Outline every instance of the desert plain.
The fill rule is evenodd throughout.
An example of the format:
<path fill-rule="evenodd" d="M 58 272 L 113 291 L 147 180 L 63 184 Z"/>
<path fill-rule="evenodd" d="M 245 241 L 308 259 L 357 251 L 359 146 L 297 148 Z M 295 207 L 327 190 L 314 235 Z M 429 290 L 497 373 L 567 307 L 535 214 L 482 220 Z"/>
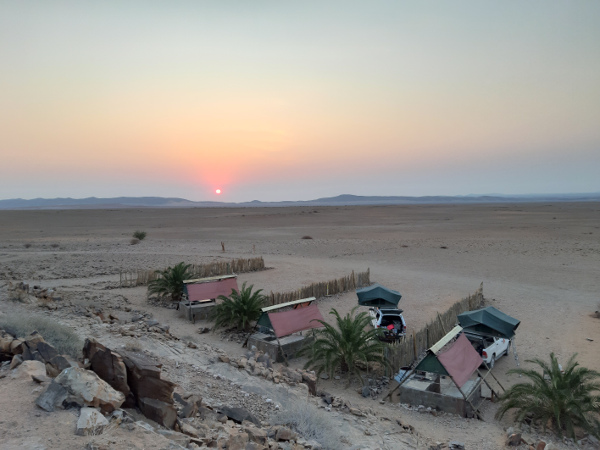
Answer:
<path fill-rule="evenodd" d="M 118 338 L 84 322 L 67 307 L 53 311 L 12 302 L 7 295 L 8 282 L 21 282 L 57 290 L 72 304 L 110 304 L 125 301 L 131 308 L 150 312 L 156 320 L 169 325 L 171 334 L 222 349 L 233 357 L 247 351 L 221 332 L 195 333 L 199 327 L 211 327 L 211 322 L 189 323 L 174 310 L 147 303 L 145 287 L 119 287 L 119 272 L 167 268 L 182 261 L 195 264 L 263 256 L 268 270 L 238 275 L 239 284 L 246 282 L 268 293 L 294 290 L 311 283 L 333 279 L 369 269 L 371 280 L 399 291 L 408 329 L 418 330 L 458 300 L 483 287 L 485 302 L 521 320 L 516 340 L 520 366 L 528 367 L 528 358 L 547 359 L 551 351 L 563 362 L 576 352 L 579 364 L 599 371 L 600 320 L 593 315 L 600 307 L 600 205 L 596 203 L 564 203 L 531 203 L 459 205 L 358 206 L 259 208 L 32 210 L 0 211 L 0 314 L 16 311 L 50 316 L 74 329 L 83 338 L 90 334 L 115 346 L 130 344 L 131 338 Z M 497 405 L 488 402 L 484 408 L 484 421 L 451 417 L 435 417 L 364 398 L 340 380 L 319 380 L 319 388 L 342 395 L 361 408 L 370 408 L 377 419 L 361 419 L 374 430 L 391 418 L 412 425 L 422 440 L 415 449 L 432 442 L 454 440 L 465 443 L 467 448 L 504 448 L 505 428 L 513 424 L 506 418 L 500 421 L 493 418 Z M 35 409 L 30 381 L 0 381 L 0 448 L 82 448 L 83 438 L 73 436 L 73 414 L 46 416 Z M 183 369 L 185 361 L 145 341 L 136 344 L 155 350 L 170 371 L 165 375 L 185 384 L 194 377 Z M 345 314 L 358 304 L 354 291 L 318 300 L 319 307 L 326 320 L 332 307 Z M 407 448 L 389 432 L 386 439 L 360 431 L 362 448 Z M 493 372 L 506 387 L 518 381 L 517 376 L 505 373 L 517 364 L 512 355 L 499 360 Z M 162 448 L 156 441 L 137 446 L 121 434 L 114 439 L 112 448 Z M 130 244 L 134 230 L 147 231 L 147 238 L 135 245 Z M 366 424 L 336 417 L 340 422 L 357 429 Z M 245 379 L 236 377 L 236 384 L 243 387 Z M 301 368 L 302 359 L 291 363 Z"/>

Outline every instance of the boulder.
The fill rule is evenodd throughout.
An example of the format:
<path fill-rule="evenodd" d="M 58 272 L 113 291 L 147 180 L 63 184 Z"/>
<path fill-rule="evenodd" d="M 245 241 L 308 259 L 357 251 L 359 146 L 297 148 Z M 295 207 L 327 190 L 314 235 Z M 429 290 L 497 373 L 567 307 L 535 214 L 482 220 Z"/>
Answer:
<path fill-rule="evenodd" d="M 82 407 L 80 413 L 76 428 L 76 434 L 80 436 L 95 435 L 101 434 L 106 426 L 110 423 L 108 421 L 96 408 Z"/>
<path fill-rule="evenodd" d="M 154 362 L 148 358 L 132 354 L 128 352 L 121 354 L 127 370 L 127 382 L 135 398 L 139 399 L 144 398 L 152 398 L 173 405 L 173 392 L 176 385 L 168 380 L 160 379 L 162 365 Z"/>
<path fill-rule="evenodd" d="M 250 441 L 260 444 L 265 444 L 267 440 L 267 433 L 264 429 L 256 427 L 252 425 L 243 427 L 243 431 L 244 431 L 248 434 Z"/>
<path fill-rule="evenodd" d="M 173 428 L 177 418 L 177 411 L 173 405 L 156 399 L 143 397 L 138 399 L 138 405 L 142 413 L 148 418 L 166 427 L 171 429 Z"/>
<path fill-rule="evenodd" d="M 19 366 L 23 361 L 21 355 L 17 354 L 15 355 L 14 355 L 9 366 L 11 370 Z"/>
<path fill-rule="evenodd" d="M 185 448 L 189 445 L 191 440 L 190 437 L 182 433 L 171 430 L 159 429 L 161 430 L 157 430 L 157 433 L 164 436 L 168 439 Z"/>
<path fill-rule="evenodd" d="M 308 372 L 303 372 L 302 375 L 302 381 L 308 386 L 309 392 L 311 395 L 315 396 L 317 395 L 317 391 L 316 386 L 317 380 L 316 375 L 312 374 Z"/>
<path fill-rule="evenodd" d="M 62 405 L 68 394 L 67 390 L 62 386 L 54 381 L 52 381 L 46 389 L 36 400 L 36 405 L 48 412 L 53 412 L 56 407 L 62 406 Z"/>
<path fill-rule="evenodd" d="M 11 335 L 5 332 L 4 330 L 0 330 L 0 352 L 9 354 L 12 353 L 10 349 L 11 349 L 11 345 L 15 338 Z"/>
<path fill-rule="evenodd" d="M 521 442 L 521 433 L 514 433 L 507 437 L 506 444 L 508 446 L 519 446 Z"/>
<path fill-rule="evenodd" d="M 23 352 L 23 348 L 22 348 L 24 340 L 16 338 L 12 342 L 10 348 L 10 352 L 13 354 L 20 354 Z"/>
<path fill-rule="evenodd" d="M 297 436 L 295 432 L 294 432 L 290 429 L 284 426 L 281 426 L 277 428 L 275 435 L 275 440 L 278 441 L 288 441 L 295 440 Z"/>
<path fill-rule="evenodd" d="M 59 355 L 58 351 L 51 345 L 44 341 L 42 341 L 37 343 L 36 348 L 37 352 L 39 353 L 42 358 L 44 362 L 48 362 Z"/>
<path fill-rule="evenodd" d="M 80 368 L 71 367 L 66 369 L 55 378 L 55 382 L 61 385 L 68 391 L 68 395 L 65 401 L 70 404 L 75 404 L 81 407 L 85 406 L 100 407 L 103 412 L 111 412 L 121 406 L 125 399 L 123 393 L 115 390 L 110 385 L 100 378 L 94 372 Z"/>
<path fill-rule="evenodd" d="M 48 376 L 53 377 L 53 378 L 57 376 L 64 370 L 68 368 L 74 366 L 67 359 L 67 358 L 61 355 L 57 355 L 50 360 L 46 362 L 46 369 Z"/>
<path fill-rule="evenodd" d="M 230 419 L 239 424 L 240 424 L 245 420 L 251 422 L 260 427 L 261 425 L 260 421 L 255 417 L 251 413 L 245 409 L 240 407 L 234 407 L 220 406 L 218 409 L 219 412 L 225 415 Z"/>
<path fill-rule="evenodd" d="M 46 370 L 45 366 L 42 362 L 35 360 L 29 360 L 21 363 L 17 368 L 13 370 L 11 374 L 11 378 L 16 379 L 18 378 L 31 380 L 32 376 L 39 376 L 46 375 Z"/>
<path fill-rule="evenodd" d="M 90 369 L 115 389 L 121 392 L 127 397 L 130 393 L 130 389 L 128 385 L 127 374 L 127 370 L 124 362 L 121 356 L 107 348 L 93 339 L 86 339 L 83 351 L 84 357 L 90 361 Z"/>
<path fill-rule="evenodd" d="M 194 402 L 188 402 L 190 403 L 186 403 L 184 407 L 179 411 L 178 416 L 178 417 L 183 418 L 188 418 L 193 417 L 197 414 L 198 410 L 198 405 Z"/>

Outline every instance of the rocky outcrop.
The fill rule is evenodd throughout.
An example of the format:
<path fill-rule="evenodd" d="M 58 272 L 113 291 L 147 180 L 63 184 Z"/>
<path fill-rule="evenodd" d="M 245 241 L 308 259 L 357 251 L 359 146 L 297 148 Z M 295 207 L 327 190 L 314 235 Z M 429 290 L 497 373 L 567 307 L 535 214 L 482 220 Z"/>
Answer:
<path fill-rule="evenodd" d="M 103 380 L 113 388 L 123 393 L 126 399 L 124 407 L 139 407 L 145 416 L 168 428 L 173 428 L 177 415 L 173 400 L 173 392 L 176 385 L 168 380 L 161 378 L 161 365 L 144 356 L 128 352 L 116 353 L 93 339 L 87 339 L 83 349 L 84 356 L 89 362 L 89 367 Z"/>
<path fill-rule="evenodd" d="M 123 393 L 127 399 L 131 391 L 127 381 L 127 370 L 124 362 L 122 358 L 119 354 L 112 351 L 96 341 L 95 339 L 86 339 L 83 350 L 84 358 L 88 358 L 90 365 L 90 369 L 95 372 L 98 376 L 109 384 L 115 389 Z"/>
<path fill-rule="evenodd" d="M 41 395 L 36 402 L 39 406 L 48 411 L 52 411 L 57 406 L 76 406 L 81 407 L 88 406 L 100 408 L 102 412 L 108 413 L 120 407 L 123 403 L 125 399 L 123 393 L 115 390 L 107 383 L 98 377 L 94 372 L 85 369 L 72 367 L 61 372 Z"/>

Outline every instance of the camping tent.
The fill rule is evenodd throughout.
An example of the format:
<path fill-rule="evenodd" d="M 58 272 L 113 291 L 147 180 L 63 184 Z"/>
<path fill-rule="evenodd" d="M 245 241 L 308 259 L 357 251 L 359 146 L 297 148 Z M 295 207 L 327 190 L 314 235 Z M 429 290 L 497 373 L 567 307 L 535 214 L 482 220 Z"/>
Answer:
<path fill-rule="evenodd" d="M 471 332 L 476 334 L 494 336 L 509 339 L 514 337 L 516 328 L 520 325 L 520 321 L 502 312 L 495 308 L 490 306 L 482 309 L 471 311 L 458 315 L 459 324 L 463 327 L 465 332 Z"/>
<path fill-rule="evenodd" d="M 416 367 L 414 371 L 424 371 L 444 375 L 450 375 L 458 388 L 461 388 L 482 363 L 482 359 L 465 336 L 464 334 L 460 334 L 454 342 L 442 351 L 435 351 L 433 347 L 429 349 L 427 355 Z"/>
<path fill-rule="evenodd" d="M 368 287 L 357 289 L 356 293 L 358 297 L 358 303 L 362 306 L 367 306 L 389 308 L 397 308 L 398 303 L 402 296 L 399 292 L 387 288 L 377 283 Z"/>

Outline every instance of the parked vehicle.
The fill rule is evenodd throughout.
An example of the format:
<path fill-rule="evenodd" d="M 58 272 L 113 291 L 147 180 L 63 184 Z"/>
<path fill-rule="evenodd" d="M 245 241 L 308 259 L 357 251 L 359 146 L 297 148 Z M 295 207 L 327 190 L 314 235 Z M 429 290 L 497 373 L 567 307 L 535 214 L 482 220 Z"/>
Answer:
<path fill-rule="evenodd" d="M 495 361 L 504 355 L 508 355 L 511 344 L 511 340 L 503 338 L 488 336 L 484 336 L 473 333 L 465 332 L 465 335 L 490 369 L 494 367 Z"/>
<path fill-rule="evenodd" d="M 382 334 L 381 339 L 385 341 L 392 341 L 404 336 L 406 332 L 406 323 L 402 314 L 403 310 L 397 309 L 370 308 L 369 313 L 372 318 L 371 322 L 374 328 L 382 329 L 383 333 Z"/>

